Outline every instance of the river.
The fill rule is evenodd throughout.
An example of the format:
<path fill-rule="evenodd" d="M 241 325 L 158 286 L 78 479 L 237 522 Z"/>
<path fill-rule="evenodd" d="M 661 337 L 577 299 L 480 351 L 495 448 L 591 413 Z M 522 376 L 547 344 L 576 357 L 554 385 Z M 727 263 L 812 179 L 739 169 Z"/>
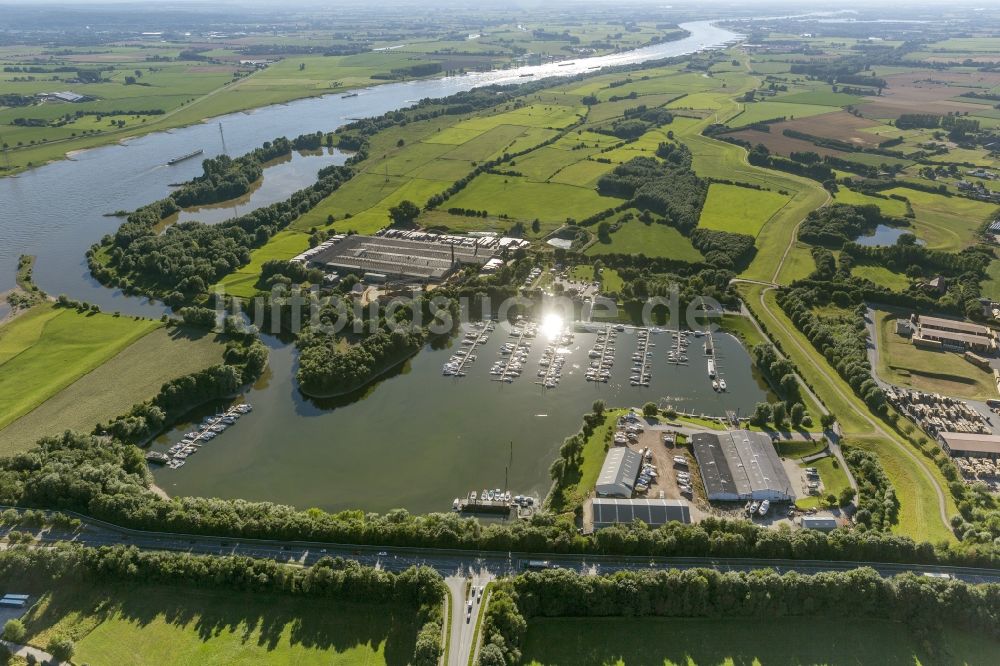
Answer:
<path fill-rule="evenodd" d="M 170 184 L 187 180 L 201 173 L 201 160 L 223 152 L 218 123 L 223 125 L 228 153 L 239 156 L 278 136 L 292 137 L 317 130 L 331 131 L 355 118 L 373 116 L 407 106 L 420 99 L 442 97 L 487 84 L 524 82 L 534 78 L 574 75 L 596 68 L 682 55 L 723 45 L 739 38 L 737 34 L 703 21 L 681 25 L 691 34 L 684 39 L 617 54 L 579 59 L 567 66 L 552 64 L 382 85 L 360 90 L 358 96 L 345 98 L 340 94 L 310 98 L 215 118 L 208 122 L 134 138 L 125 142 L 76 153 L 71 159 L 57 162 L 0 181 L 0 293 L 14 286 L 18 255 L 36 254 L 35 280 L 43 290 L 100 305 L 106 311 L 157 317 L 165 312 L 164 306 L 102 287 L 89 276 L 84 255 L 87 248 L 118 227 L 122 220 L 104 215 L 119 210 L 131 210 L 169 194 Z M 168 159 L 202 148 L 204 157 L 166 166 Z"/>

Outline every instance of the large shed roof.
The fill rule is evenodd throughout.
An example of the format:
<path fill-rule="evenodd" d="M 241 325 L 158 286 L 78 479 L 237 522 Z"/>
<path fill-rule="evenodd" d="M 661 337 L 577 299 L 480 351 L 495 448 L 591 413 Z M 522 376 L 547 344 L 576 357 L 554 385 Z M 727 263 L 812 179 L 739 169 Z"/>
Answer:
<path fill-rule="evenodd" d="M 716 433 L 697 433 L 691 438 L 709 499 L 717 498 L 722 499 L 735 494 L 738 498 L 765 497 L 770 495 L 793 498 L 792 487 L 769 436 L 765 434 L 743 430 L 735 430 Z"/>
<path fill-rule="evenodd" d="M 614 447 L 609 450 L 601 470 L 596 486 L 596 490 L 599 495 L 615 495 L 625 497 L 630 497 L 640 470 L 642 462 L 642 455 L 625 447 Z"/>
<path fill-rule="evenodd" d="M 660 525 L 670 522 L 691 523 L 690 507 L 686 500 L 594 498 L 593 505 L 594 524 L 596 528 L 622 523 L 630 523 L 636 518 L 652 526 Z"/>

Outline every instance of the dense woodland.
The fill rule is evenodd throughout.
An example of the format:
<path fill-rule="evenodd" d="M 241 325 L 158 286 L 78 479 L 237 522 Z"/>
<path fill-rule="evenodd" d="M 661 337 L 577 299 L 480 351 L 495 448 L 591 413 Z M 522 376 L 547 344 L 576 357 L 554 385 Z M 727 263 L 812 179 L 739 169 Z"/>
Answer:
<path fill-rule="evenodd" d="M 669 143 L 661 145 L 663 160 L 647 157 L 638 157 L 616 167 L 598 180 L 598 190 L 601 194 L 630 200 L 634 206 L 644 210 L 649 210 L 662 216 L 666 224 L 676 227 L 687 235 L 696 227 L 708 190 L 708 183 L 696 175 L 691 167 L 691 157 L 689 149 L 682 144 Z"/>
<path fill-rule="evenodd" d="M 338 350 L 339 343 L 336 337 L 317 332 L 313 329 L 307 329 L 297 342 L 300 352 L 297 378 L 301 390 L 309 395 L 322 397 L 346 393 L 362 387 L 375 377 L 419 351 L 426 339 L 422 329 L 411 327 L 407 329 L 397 328 L 390 332 L 380 330 L 364 337 L 359 343 L 351 345 L 343 350 Z"/>

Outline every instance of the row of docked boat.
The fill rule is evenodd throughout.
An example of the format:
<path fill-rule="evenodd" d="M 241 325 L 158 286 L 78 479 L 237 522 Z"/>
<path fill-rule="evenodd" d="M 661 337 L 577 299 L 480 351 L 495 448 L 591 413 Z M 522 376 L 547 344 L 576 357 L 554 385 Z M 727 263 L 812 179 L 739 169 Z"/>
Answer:
<path fill-rule="evenodd" d="M 562 376 L 562 370 L 566 360 L 564 355 L 558 353 L 558 347 L 550 345 L 545 348 L 539 362 L 539 369 L 537 374 L 540 379 L 537 383 L 542 385 L 546 388 L 553 388 L 557 387 Z"/>
<path fill-rule="evenodd" d="M 489 335 L 496 328 L 493 321 L 487 322 L 477 322 L 472 325 L 471 329 L 466 332 L 461 342 L 462 348 L 454 353 L 443 366 L 442 375 L 464 377 L 468 366 L 478 359 L 474 352 L 479 345 L 488 341 Z"/>
<path fill-rule="evenodd" d="M 619 329 L 609 326 L 597 333 L 597 338 L 594 345 L 589 352 L 590 358 L 594 359 L 586 372 L 586 381 L 606 383 L 610 380 L 611 368 L 614 364 L 614 358 L 616 349 L 615 345 Z"/>
<path fill-rule="evenodd" d="M 705 354 L 710 357 L 707 361 L 707 370 L 713 390 L 717 392 L 727 392 L 727 384 L 725 380 L 718 371 L 714 341 L 709 333 L 704 346 Z"/>
<path fill-rule="evenodd" d="M 468 501 L 472 503 L 481 502 L 497 502 L 509 504 L 512 503 L 525 506 L 530 506 L 534 504 L 534 499 L 527 496 L 516 495 L 512 496 L 511 492 L 498 489 L 485 489 L 479 494 L 475 491 L 471 491 L 468 496 Z"/>
<path fill-rule="evenodd" d="M 630 385 L 647 387 L 650 385 L 651 371 L 650 367 L 652 354 L 650 347 L 654 347 L 655 343 L 651 342 L 650 337 L 650 331 L 647 329 L 636 329 L 637 341 L 637 350 L 633 357 L 633 364 L 630 377 Z"/>
<path fill-rule="evenodd" d="M 689 334 L 685 331 L 675 331 L 671 333 L 672 341 L 672 347 L 667 355 L 668 361 L 674 364 L 686 364 L 688 361 L 687 351 L 689 344 Z"/>
<path fill-rule="evenodd" d="M 510 335 L 517 338 L 517 342 L 508 342 L 503 344 L 498 353 L 500 357 L 492 366 L 490 372 L 493 380 L 510 383 L 522 373 L 530 351 L 531 340 L 537 333 L 537 324 L 524 321 L 519 318 L 517 323 L 511 330 Z"/>
<path fill-rule="evenodd" d="M 148 458 L 151 462 L 165 462 L 166 466 L 172 469 L 176 469 L 184 465 L 188 457 L 194 454 L 203 445 L 216 437 L 238 421 L 240 417 L 252 411 L 252 407 L 248 402 L 233 406 L 225 412 L 216 414 L 205 419 L 196 430 L 186 433 L 181 441 L 171 446 L 167 452 L 165 461 L 161 458 Z"/>

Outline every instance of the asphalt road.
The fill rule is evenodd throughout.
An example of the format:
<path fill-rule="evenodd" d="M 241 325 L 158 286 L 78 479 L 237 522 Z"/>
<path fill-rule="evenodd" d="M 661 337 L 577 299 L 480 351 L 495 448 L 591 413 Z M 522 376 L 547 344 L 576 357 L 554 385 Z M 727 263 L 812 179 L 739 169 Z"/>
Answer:
<path fill-rule="evenodd" d="M 451 597 L 452 609 L 452 621 L 450 629 L 450 646 L 448 663 L 444 666 L 468 666 L 474 651 L 478 648 L 475 632 L 479 616 L 485 610 L 488 600 L 488 594 L 483 589 L 495 577 L 486 570 L 477 570 L 449 577 L 445 580 Z"/>
<path fill-rule="evenodd" d="M 547 561 L 549 566 L 567 568 L 583 573 L 608 573 L 622 570 L 711 568 L 721 571 L 745 571 L 772 569 L 780 573 L 795 571 L 806 574 L 834 571 L 848 571 L 864 566 L 871 567 L 884 577 L 906 572 L 924 572 L 945 573 L 972 583 L 991 582 L 1000 584 L 1000 569 L 897 563 L 741 558 L 569 555 L 337 544 L 297 541 L 277 541 L 173 534 L 132 530 L 86 519 L 84 529 L 72 535 L 50 531 L 39 536 L 43 543 L 70 541 L 94 547 L 124 544 L 147 550 L 175 551 L 209 555 L 239 555 L 272 559 L 293 564 L 308 565 L 323 557 L 341 557 L 390 571 L 401 571 L 416 565 L 430 566 L 446 578 L 456 576 L 465 577 L 475 572 L 480 576 L 496 577 L 518 573 L 525 569 L 529 561 Z"/>

